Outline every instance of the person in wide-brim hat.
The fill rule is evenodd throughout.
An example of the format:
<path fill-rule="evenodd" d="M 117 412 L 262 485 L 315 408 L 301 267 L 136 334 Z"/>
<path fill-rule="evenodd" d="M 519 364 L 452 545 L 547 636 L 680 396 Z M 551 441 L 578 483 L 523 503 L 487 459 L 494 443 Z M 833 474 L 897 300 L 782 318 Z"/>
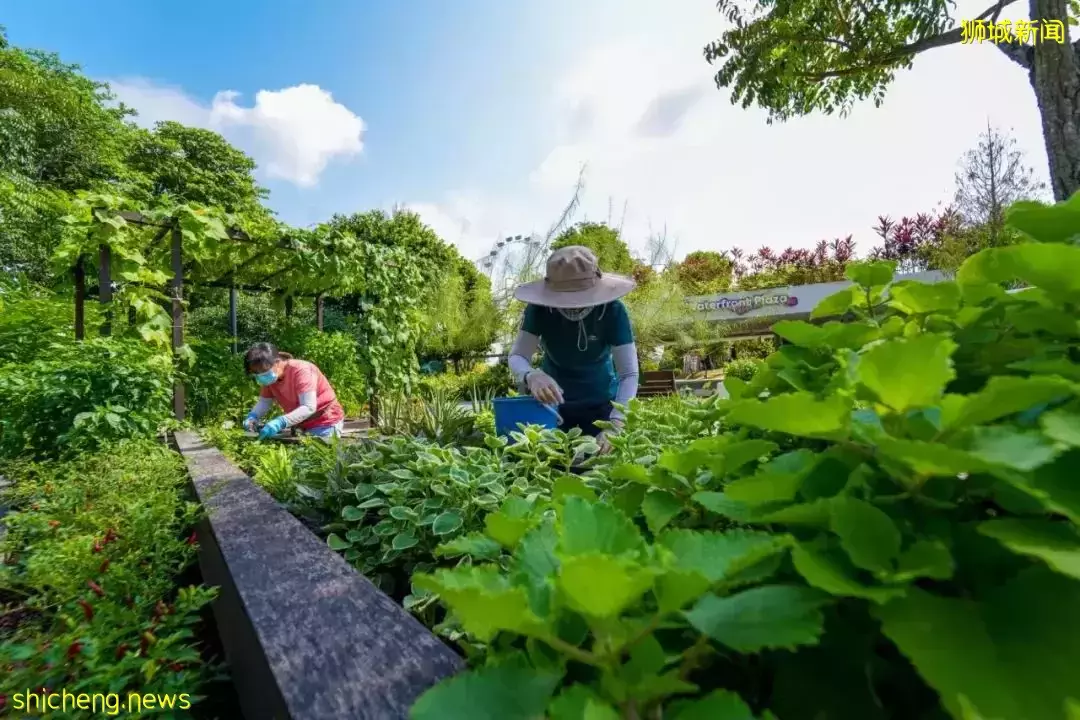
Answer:
<path fill-rule="evenodd" d="M 585 246 L 569 246 L 555 250 L 547 260 L 545 279 L 520 285 L 513 295 L 527 305 L 521 328 L 510 352 L 509 366 L 521 389 L 546 405 L 557 405 L 564 431 L 577 426 L 584 433 L 598 438 L 602 451 L 610 449 L 606 436 L 594 423 L 609 420 L 617 431 L 622 425 L 623 416 L 617 405 L 626 405 L 637 393 L 639 372 L 636 347 L 627 309 L 620 299 L 632 291 L 636 285 L 633 279 L 601 271 L 595 254 Z M 544 352 L 539 368 L 534 368 L 531 361 L 540 347 Z"/>

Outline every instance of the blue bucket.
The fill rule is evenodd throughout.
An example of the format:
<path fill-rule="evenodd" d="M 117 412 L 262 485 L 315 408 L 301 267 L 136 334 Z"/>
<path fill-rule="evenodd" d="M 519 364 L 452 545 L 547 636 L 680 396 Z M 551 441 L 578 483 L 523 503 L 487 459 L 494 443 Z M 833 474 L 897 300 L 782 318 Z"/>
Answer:
<path fill-rule="evenodd" d="M 518 424 L 533 425 L 538 425 L 550 430 L 557 427 L 560 419 L 557 410 L 553 407 L 545 406 L 530 396 L 493 398 L 493 408 L 495 420 L 496 434 L 507 437 L 511 431 L 518 430 Z"/>

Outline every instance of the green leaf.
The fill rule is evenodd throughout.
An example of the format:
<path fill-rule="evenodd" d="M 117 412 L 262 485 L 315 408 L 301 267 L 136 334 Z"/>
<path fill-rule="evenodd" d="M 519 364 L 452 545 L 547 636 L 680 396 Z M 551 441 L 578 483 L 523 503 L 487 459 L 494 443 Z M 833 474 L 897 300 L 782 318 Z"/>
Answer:
<path fill-rule="evenodd" d="M 751 439 L 729 443 L 722 452 L 722 475 L 730 474 L 739 470 L 744 466 L 774 452 L 778 447 L 775 443 L 760 439 Z"/>
<path fill-rule="evenodd" d="M 957 282 L 961 285 L 998 284 L 1017 280 L 1042 290 L 1059 302 L 1074 302 L 1080 298 L 1080 246 L 1043 243 L 1024 243 L 1012 246 L 986 249 L 968 258 L 957 271 Z"/>
<path fill-rule="evenodd" d="M 804 437 L 835 438 L 844 436 L 849 428 L 851 407 L 848 400 L 838 395 L 831 395 L 821 401 L 809 393 L 798 392 L 771 397 L 764 401 L 752 400 L 739 401 L 733 405 L 728 415 L 728 422 Z"/>
<path fill-rule="evenodd" d="M 511 569 L 513 582 L 525 587 L 531 609 L 537 616 L 545 618 L 549 615 L 551 607 L 551 598 L 555 577 L 559 569 L 560 565 L 555 553 L 557 541 L 554 525 L 550 522 L 545 523 L 529 531 L 521 540 L 514 553 Z"/>
<path fill-rule="evenodd" d="M 456 511 L 446 511 L 437 516 L 432 525 L 432 532 L 437 535 L 445 535 L 453 532 L 460 528 L 463 523 L 463 519 L 460 513 Z"/>
<path fill-rule="evenodd" d="M 638 554 L 644 550 L 644 541 L 632 521 L 613 507 L 601 502 L 591 503 L 579 497 L 568 497 L 564 506 L 561 519 L 562 523 L 559 546 L 560 554 L 567 556 L 590 553 L 600 553 L 609 555 Z"/>
<path fill-rule="evenodd" d="M 1001 519 L 980 523 L 978 527 L 979 532 L 998 541 L 1013 552 L 1042 560 L 1050 567 L 1061 574 L 1080 580 L 1080 533 L 1069 523 L 1038 519 Z"/>
<path fill-rule="evenodd" d="M 612 504 L 621 512 L 628 517 L 632 517 L 637 515 L 648 489 L 645 485 L 631 483 L 616 491 L 611 500 Z"/>
<path fill-rule="evenodd" d="M 685 613 L 687 621 L 699 631 L 717 641 L 740 652 L 751 653 L 772 648 L 790 649 L 802 645 L 815 645 L 824 629 L 821 608 L 829 599 L 827 595 L 816 590 L 799 586 L 771 585 L 750 589 L 723 598 L 712 594 L 702 597 L 693 608 Z"/>
<path fill-rule="evenodd" d="M 476 559 L 491 560 L 498 558 L 502 550 L 502 545 L 480 533 L 469 533 L 442 544 L 435 549 L 435 556 L 440 557 L 455 557 L 467 555 Z"/>
<path fill-rule="evenodd" d="M 824 317 L 841 316 L 845 314 L 863 298 L 858 286 L 852 285 L 826 297 L 815 306 L 811 312 L 811 321 Z"/>
<path fill-rule="evenodd" d="M 1053 440 L 1074 447 L 1080 447 L 1080 414 L 1061 409 L 1045 413 L 1039 418 L 1044 434 Z"/>
<path fill-rule="evenodd" d="M 896 268 L 896 261 L 863 261 L 848 264 L 845 268 L 845 276 L 862 288 L 867 289 L 888 285 L 893 279 Z"/>
<path fill-rule="evenodd" d="M 960 308 L 961 293 L 959 288 L 954 282 L 922 283 L 911 281 L 903 281 L 892 284 L 889 289 L 890 304 L 908 314 L 923 314 L 939 312 L 953 312 Z"/>
<path fill-rule="evenodd" d="M 641 511 L 645 517 L 648 528 L 654 535 L 658 533 L 685 509 L 682 500 L 669 492 L 660 490 L 652 490 L 645 495 L 641 507 Z"/>
<path fill-rule="evenodd" d="M 621 716 L 616 710 L 584 685 L 579 684 L 571 686 L 562 692 L 551 704 L 548 709 L 547 716 L 548 720 L 620 720 Z"/>
<path fill-rule="evenodd" d="M 765 465 L 754 475 L 732 481 L 725 485 L 724 494 L 731 500 L 751 504 L 760 504 L 773 502 L 794 500 L 805 476 L 812 468 L 816 457 L 812 451 L 801 449 L 777 457 Z"/>
<path fill-rule="evenodd" d="M 902 582 L 924 577 L 940 580 L 945 580 L 951 578 L 955 571 L 955 562 L 947 546 L 939 541 L 921 539 L 912 544 L 909 548 L 902 553 L 897 562 L 897 571 L 892 577 L 893 581 Z"/>
<path fill-rule="evenodd" d="M 754 515 L 753 507 L 744 502 L 737 501 L 731 498 L 727 497 L 725 493 L 712 491 L 702 491 L 694 494 L 691 499 L 701 505 L 707 510 L 739 522 L 749 522 Z"/>
<path fill-rule="evenodd" d="M 362 510 L 354 506 L 348 505 L 342 508 L 342 518 L 347 521 L 353 522 L 362 520 L 366 517 L 366 513 Z"/>
<path fill-rule="evenodd" d="M 920 475 L 953 477 L 961 473 L 970 473 L 986 470 L 990 464 L 964 451 L 955 449 L 939 443 L 897 439 L 890 436 L 881 436 L 877 442 L 877 449 L 882 455 L 905 465 Z"/>
<path fill-rule="evenodd" d="M 403 531 L 405 532 L 400 532 L 394 536 L 391 545 L 394 550 L 404 550 L 415 546 L 420 542 L 411 531 Z"/>
<path fill-rule="evenodd" d="M 535 635 L 544 631 L 542 621 L 531 611 L 524 588 L 514 585 L 494 566 L 464 566 L 450 570 L 440 570 L 433 574 L 418 574 L 413 576 L 413 585 L 417 588 L 438 594 L 462 624 L 465 630 L 482 642 L 489 642 L 499 631 L 510 631 L 525 635 Z"/>
<path fill-rule="evenodd" d="M 878 603 L 886 602 L 905 593 L 905 587 L 879 586 L 865 586 L 852 576 L 852 572 L 841 558 L 832 553 L 801 543 L 795 546 L 792 551 L 792 558 L 795 568 L 811 586 L 835 595 L 863 598 Z"/>
<path fill-rule="evenodd" d="M 499 511 L 485 516 L 485 533 L 508 549 L 513 549 L 532 524 L 528 516 L 532 508 L 524 499 L 514 496 L 509 496 L 505 501 Z"/>
<path fill-rule="evenodd" d="M 813 324 L 803 321 L 780 321 L 773 325 L 773 332 L 794 345 L 814 349 L 859 349 L 880 336 L 880 329 L 867 323 L 844 323 L 833 321 L 820 325 Z"/>
<path fill-rule="evenodd" d="M 1066 699 L 1080 697 L 1077 671 L 1080 661 L 1080 584 L 1038 566 L 1023 572 L 1001 586 L 986 593 L 981 601 L 940 597 L 912 587 L 907 596 L 875 609 L 883 630 L 911 662 L 926 682 L 937 691 L 946 710 L 957 720 L 973 717 L 964 711 L 962 697 L 984 718 L 1064 719 Z"/>
<path fill-rule="evenodd" d="M 575 496 L 583 498 L 587 500 L 596 500 L 596 493 L 589 487 L 585 483 L 581 478 L 570 475 L 566 475 L 557 479 L 554 484 L 552 490 L 552 495 L 553 499 L 561 499 L 570 496 Z"/>
<path fill-rule="evenodd" d="M 640 465 L 627 463 L 614 466 L 609 473 L 609 478 L 613 481 L 626 481 L 638 483 L 645 485 L 651 485 L 652 481 L 646 468 Z"/>
<path fill-rule="evenodd" d="M 333 550 L 338 551 L 342 551 L 352 547 L 352 543 L 345 539 L 334 533 L 331 533 L 327 538 L 327 545 Z"/>
<path fill-rule="evenodd" d="M 672 530 L 665 533 L 659 538 L 659 544 L 669 550 L 673 556 L 672 566 L 680 570 L 699 573 L 712 585 L 751 568 L 770 556 L 783 552 L 790 546 L 789 536 L 757 531 L 736 529 L 723 532 L 703 532 L 687 530 Z"/>
<path fill-rule="evenodd" d="M 561 679 L 559 675 L 516 666 L 489 666 L 466 672 L 444 680 L 421 695 L 412 707 L 409 716 L 411 720 L 535 720 L 544 716 L 547 706 Z M 599 716 L 596 720 L 606 720 Z"/>
<path fill-rule="evenodd" d="M 1038 431 L 1022 431 L 1006 426 L 974 427 L 971 447 L 967 450 L 970 454 L 985 462 L 1022 471 L 1030 471 L 1053 460 L 1061 451 L 1052 444 Z"/>
<path fill-rule="evenodd" d="M 878 507 L 852 497 L 837 497 L 832 504 L 832 530 L 839 536 L 842 546 L 856 566 L 868 570 L 882 572 L 891 571 L 893 561 L 901 551 L 901 534 L 892 519 Z"/>
<path fill-rule="evenodd" d="M 641 597 L 652 586 L 654 572 L 629 559 L 594 553 L 584 553 L 561 557 L 561 570 L 558 577 L 558 585 L 574 608 L 587 615 L 598 618 L 608 618 L 615 617 Z"/>
<path fill-rule="evenodd" d="M 1053 205 L 1048 205 L 1035 201 L 1018 201 L 1009 206 L 1005 215 L 1006 224 L 1017 229 L 1039 242 L 1048 243 L 1063 243 L 1075 238 L 1080 227 L 1080 203 L 1075 194 L 1070 199 Z"/>
<path fill-rule="evenodd" d="M 403 521 L 410 520 L 414 520 L 418 517 L 416 511 L 406 506 L 394 506 L 389 509 L 390 516 L 394 519 Z"/>
<path fill-rule="evenodd" d="M 950 428 L 958 428 L 984 424 L 1019 413 L 1042 404 L 1050 402 L 1072 391 L 1072 386 L 1067 381 L 1051 377 L 1039 377 L 995 376 L 978 392 L 968 396 L 946 419 L 946 425 Z"/>
<path fill-rule="evenodd" d="M 670 720 L 757 720 L 750 709 L 737 693 L 726 690 L 715 690 L 704 697 L 691 700 L 681 700 L 672 704 L 670 715 Z M 761 720 L 767 720 L 771 717 L 771 713 L 767 713 Z M 666 719 L 669 713 L 665 711 L 664 715 Z"/>
<path fill-rule="evenodd" d="M 859 357 L 856 370 L 860 383 L 876 395 L 881 402 L 895 410 L 902 412 L 912 409 L 934 405 L 942 396 L 946 386 L 955 376 L 951 356 L 958 346 L 948 336 L 925 334 L 908 339 L 892 339 L 870 348 Z"/>

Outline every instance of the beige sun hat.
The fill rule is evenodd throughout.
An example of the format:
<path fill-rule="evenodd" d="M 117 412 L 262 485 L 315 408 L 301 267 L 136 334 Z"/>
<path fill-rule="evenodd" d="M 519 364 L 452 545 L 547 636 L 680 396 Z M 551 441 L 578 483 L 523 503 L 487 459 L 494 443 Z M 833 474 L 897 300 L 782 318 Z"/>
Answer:
<path fill-rule="evenodd" d="M 609 303 L 630 293 L 637 286 L 633 279 L 620 275 L 600 272 L 596 256 L 591 249 L 583 246 L 568 246 L 554 251 L 547 261 L 545 279 L 523 284 L 517 287 L 514 294 L 516 299 L 529 304 L 560 309 L 584 308 Z"/>

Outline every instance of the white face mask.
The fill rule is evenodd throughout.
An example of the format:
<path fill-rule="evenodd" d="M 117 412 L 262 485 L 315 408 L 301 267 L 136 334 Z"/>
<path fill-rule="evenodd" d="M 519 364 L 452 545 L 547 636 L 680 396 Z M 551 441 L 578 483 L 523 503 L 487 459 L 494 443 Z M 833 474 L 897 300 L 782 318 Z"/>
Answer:
<path fill-rule="evenodd" d="M 585 326 L 584 319 L 591 313 L 595 306 L 582 308 L 564 309 L 561 308 L 557 310 L 563 317 L 573 322 L 578 322 L 578 329 L 577 346 L 578 350 L 584 352 L 588 346 L 588 335 Z M 603 309 L 600 316 L 603 317 Z"/>
<path fill-rule="evenodd" d="M 587 317 L 594 308 L 591 305 L 590 307 L 567 309 L 561 308 L 557 310 L 562 316 L 571 321 L 578 322 Z"/>

